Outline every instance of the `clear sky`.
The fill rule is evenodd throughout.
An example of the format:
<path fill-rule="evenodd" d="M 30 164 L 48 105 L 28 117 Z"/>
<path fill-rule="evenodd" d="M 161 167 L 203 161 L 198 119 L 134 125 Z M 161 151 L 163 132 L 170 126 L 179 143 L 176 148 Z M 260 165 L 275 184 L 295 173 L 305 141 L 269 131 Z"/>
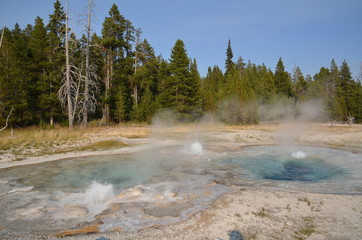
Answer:
<path fill-rule="evenodd" d="M 93 31 L 100 33 L 104 19 L 108 14 L 111 4 L 116 3 L 122 15 L 131 21 L 136 28 L 142 28 L 142 38 L 146 38 L 154 48 L 157 55 L 161 54 L 164 58 L 169 59 L 171 50 L 177 39 L 184 40 L 189 58 L 196 58 L 200 74 L 205 77 L 209 66 L 217 65 L 224 69 L 226 54 L 227 43 L 230 37 L 235 62 L 240 55 L 246 63 L 249 59 L 253 63 L 264 64 L 274 71 L 278 60 L 281 56 L 288 72 L 292 72 L 295 65 L 299 66 L 304 74 L 314 75 L 322 67 L 330 67 L 330 60 L 334 59 L 339 67 L 345 59 L 352 70 L 352 76 L 356 79 L 361 71 L 362 63 L 362 0 L 356 0 L 95 0 L 96 5 L 95 12 L 96 16 L 93 22 Z M 6 26 L 12 29 L 16 21 L 22 29 L 28 24 L 33 24 L 36 16 L 42 17 L 47 24 L 50 15 L 53 11 L 53 0 L 0 0 L 0 22 L 2 26 L 7 15 Z M 69 6 L 71 13 L 71 27 L 79 32 L 80 27 L 78 21 L 80 13 L 86 13 L 87 0 L 69 0 Z M 65 0 L 60 1 L 65 7 Z"/>

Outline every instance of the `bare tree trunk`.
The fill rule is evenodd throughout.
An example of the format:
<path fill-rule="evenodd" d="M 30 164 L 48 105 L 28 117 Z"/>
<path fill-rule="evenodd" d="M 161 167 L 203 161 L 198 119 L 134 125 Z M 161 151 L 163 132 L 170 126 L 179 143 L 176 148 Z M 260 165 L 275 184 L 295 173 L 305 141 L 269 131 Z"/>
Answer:
<path fill-rule="evenodd" d="M 5 29 L 7 16 L 5 18 L 4 25 L 1 36 L 0 41 L 0 48 L 1 48 L 3 40 L 4 33 Z"/>
<path fill-rule="evenodd" d="M 70 71 L 69 52 L 69 42 L 68 23 L 68 0 L 66 0 L 66 30 L 65 28 L 66 34 L 65 44 L 66 62 L 66 85 L 68 112 L 69 128 L 72 128 L 73 126 L 74 118 L 73 111 L 73 107 L 71 95 L 71 90 L 70 75 Z"/>
<path fill-rule="evenodd" d="M 111 54 L 110 50 L 107 54 L 107 59 L 106 76 L 104 81 L 105 87 L 105 94 L 106 102 L 103 107 L 102 110 L 103 115 L 102 119 L 102 123 L 104 124 L 108 124 L 110 119 L 109 103 L 108 102 L 109 98 L 109 94 L 111 78 L 113 70 L 111 55 Z"/>
<path fill-rule="evenodd" d="M 138 104 L 138 89 L 137 85 L 135 85 L 133 91 L 134 101 L 136 108 Z"/>
<path fill-rule="evenodd" d="M 5 27 L 4 27 L 2 31 L 1 37 L 0 40 L 0 49 L 2 45 L 3 38 Z"/>
<path fill-rule="evenodd" d="M 137 47 L 140 41 L 140 37 L 142 32 L 141 29 L 136 29 L 136 45 L 135 56 L 134 63 L 135 69 L 135 73 L 137 73 L 138 67 L 138 60 L 139 62 Z M 133 96 L 135 105 L 137 108 L 138 102 L 138 87 L 136 82 L 134 82 L 133 91 Z"/>
<path fill-rule="evenodd" d="M 85 83 L 84 90 L 83 115 L 83 125 L 87 125 L 88 121 L 89 103 L 89 92 L 90 72 L 90 40 L 91 24 L 92 4 L 92 0 L 88 0 L 88 5 L 87 24 L 87 35 L 86 54 L 86 70 Z"/>

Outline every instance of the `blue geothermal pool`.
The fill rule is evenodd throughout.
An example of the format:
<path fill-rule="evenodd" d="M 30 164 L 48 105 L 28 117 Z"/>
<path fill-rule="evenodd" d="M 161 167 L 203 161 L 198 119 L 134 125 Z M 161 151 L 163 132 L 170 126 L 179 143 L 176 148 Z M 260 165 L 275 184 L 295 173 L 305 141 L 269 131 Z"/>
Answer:
<path fill-rule="evenodd" d="M 153 147 L 146 150 L 125 154 L 81 157 L 0 170 L 0 225 L 9 231 L 26 236 L 30 234 L 52 234 L 63 229 L 72 228 L 86 222 L 88 223 L 97 222 L 101 231 L 110 231 L 117 228 L 128 230 L 134 230 L 157 224 L 170 223 L 184 219 L 198 211 L 205 208 L 224 193 L 231 191 L 230 185 L 240 185 L 271 188 L 318 193 L 347 194 L 362 194 L 362 153 L 321 147 L 299 146 L 261 146 L 233 148 L 226 148 L 194 142 L 163 147 Z"/>

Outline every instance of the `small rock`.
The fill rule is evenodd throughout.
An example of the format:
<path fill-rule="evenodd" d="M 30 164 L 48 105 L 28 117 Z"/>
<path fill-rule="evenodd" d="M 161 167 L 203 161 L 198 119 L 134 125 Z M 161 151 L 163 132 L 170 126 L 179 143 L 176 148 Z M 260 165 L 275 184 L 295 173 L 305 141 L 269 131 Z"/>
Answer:
<path fill-rule="evenodd" d="M 243 237 L 241 233 L 239 232 L 241 231 L 234 230 L 232 231 L 230 231 L 229 234 L 230 240 L 243 240 Z"/>
<path fill-rule="evenodd" d="M 102 237 L 98 238 L 95 240 L 110 240 L 110 239 Z"/>

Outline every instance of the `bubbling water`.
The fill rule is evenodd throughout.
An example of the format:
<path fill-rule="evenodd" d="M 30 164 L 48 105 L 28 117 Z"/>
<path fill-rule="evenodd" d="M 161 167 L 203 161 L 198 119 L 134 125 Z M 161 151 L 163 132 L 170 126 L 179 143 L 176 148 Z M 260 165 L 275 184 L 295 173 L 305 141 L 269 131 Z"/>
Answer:
<path fill-rule="evenodd" d="M 301 151 L 294 151 L 296 152 L 292 152 L 291 156 L 298 159 L 302 159 L 307 157 L 307 154 L 305 152 Z"/>
<path fill-rule="evenodd" d="M 106 203 L 108 201 L 114 197 L 113 186 L 112 184 L 104 184 L 93 181 L 89 187 L 87 189 L 84 195 L 85 195 L 85 200 L 89 205 Z"/>
<path fill-rule="evenodd" d="M 74 193 L 66 194 L 68 195 L 59 196 L 60 200 L 59 206 L 68 206 L 73 205 L 85 207 L 87 210 L 89 217 L 93 217 L 108 208 L 108 205 L 112 202 L 115 197 L 113 185 L 108 183 L 109 184 L 98 183 L 100 182 L 93 181 L 85 190 L 84 192 Z"/>
<path fill-rule="evenodd" d="M 194 155 L 203 155 L 203 147 L 201 143 L 199 142 L 194 142 L 193 144 L 192 142 L 190 149 L 190 153 Z"/>

